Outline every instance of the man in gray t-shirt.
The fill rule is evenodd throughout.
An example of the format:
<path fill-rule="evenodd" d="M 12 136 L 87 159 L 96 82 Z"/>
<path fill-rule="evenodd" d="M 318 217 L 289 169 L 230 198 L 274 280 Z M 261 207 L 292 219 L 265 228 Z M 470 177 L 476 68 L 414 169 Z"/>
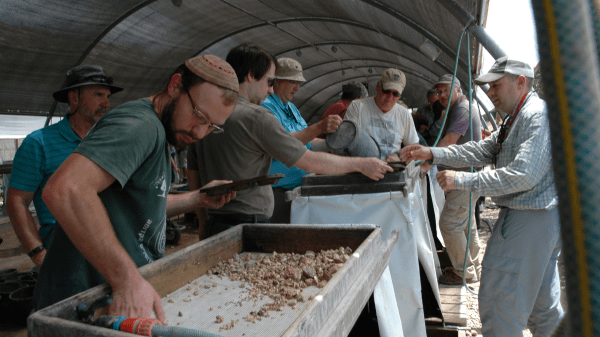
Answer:
<path fill-rule="evenodd" d="M 451 262 L 453 266 L 451 270 L 445 270 L 439 280 L 441 284 L 456 285 L 462 284 L 463 267 L 467 243 L 467 232 L 468 228 L 470 195 L 468 191 L 453 190 L 445 192 L 446 201 L 440 218 L 439 227 Z M 452 74 L 447 74 L 442 76 L 434 86 L 437 90 L 440 102 L 445 108 L 450 107 L 447 120 L 438 147 L 445 147 L 456 144 L 460 145 L 472 140 L 476 142 L 481 140 L 481 127 L 478 109 L 472 105 L 470 117 L 469 112 L 469 101 L 462 93 L 459 80 L 455 79 L 451 97 Z M 465 276 L 466 282 L 477 282 L 479 278 L 481 267 L 478 256 L 480 248 L 474 213 L 471 215 L 471 235 L 469 243 L 469 257 L 467 261 L 467 270 Z M 479 196 L 473 193 L 472 199 L 474 205 Z"/>
<path fill-rule="evenodd" d="M 188 155 L 189 185 L 191 191 L 214 179 L 222 179 L 238 181 L 269 174 L 272 158 L 276 159 L 288 167 L 294 166 L 309 172 L 324 174 L 343 174 L 353 172 L 360 172 L 372 179 L 377 180 L 383 178 L 385 173 L 394 171 L 385 162 L 377 158 L 342 157 L 323 152 L 313 152 L 286 130 L 273 113 L 260 105 L 269 94 L 274 94 L 272 89 L 277 62 L 274 57 L 254 44 L 244 44 L 230 50 L 226 59 L 236 72 L 239 83 L 239 100 L 229 119 L 223 126 L 224 133 L 208 136 L 189 147 Z M 267 222 L 273 213 L 274 199 L 271 186 L 257 186 L 242 191 L 238 191 L 236 197 L 228 204 L 217 210 L 210 211 L 207 218 L 201 211 L 196 212 L 200 219 L 199 233 L 200 239 L 217 234 L 241 223 Z"/>

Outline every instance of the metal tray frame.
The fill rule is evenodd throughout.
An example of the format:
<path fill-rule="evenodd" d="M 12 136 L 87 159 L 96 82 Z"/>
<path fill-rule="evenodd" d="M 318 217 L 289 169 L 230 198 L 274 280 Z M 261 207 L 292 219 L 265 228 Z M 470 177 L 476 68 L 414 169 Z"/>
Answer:
<path fill-rule="evenodd" d="M 319 300 L 314 300 L 299 313 L 297 318 L 281 336 L 346 336 L 352 327 L 388 263 L 392 248 L 398 238 L 398 232 L 393 233 L 388 240 L 382 240 L 381 228 L 369 226 L 242 224 L 211 238 L 200 242 L 139 269 L 143 277 L 151 283 L 160 296 L 164 297 L 187 284 L 189 280 L 198 278 L 219 262 L 233 257 L 235 253 L 250 252 L 260 252 L 303 253 L 307 250 L 318 251 L 347 246 L 353 249 L 354 254 L 319 293 L 323 297 Z M 132 336 L 128 334 L 77 322 L 75 308 L 81 302 L 89 305 L 100 297 L 110 293 L 110 286 L 103 284 L 34 313 L 28 319 L 28 336 Z"/>

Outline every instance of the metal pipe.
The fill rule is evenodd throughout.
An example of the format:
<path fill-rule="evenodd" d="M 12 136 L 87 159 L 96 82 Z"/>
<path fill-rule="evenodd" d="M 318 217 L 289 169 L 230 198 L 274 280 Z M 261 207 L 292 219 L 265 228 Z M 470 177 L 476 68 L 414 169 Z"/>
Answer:
<path fill-rule="evenodd" d="M 600 115 L 598 111 L 600 104 L 600 70 L 597 37 L 600 33 L 598 21 L 598 10 L 590 0 L 534 0 L 532 6 L 536 22 L 542 79 L 546 98 L 550 128 L 554 174 L 559 200 L 558 206 L 560 211 L 562 250 L 566 275 L 569 312 L 557 336 L 600 336 L 600 286 L 600 246 L 597 241 L 600 236 L 600 193 L 600 182 L 599 167 L 600 149 L 597 145 L 600 134 Z"/>
<path fill-rule="evenodd" d="M 475 98 L 488 117 L 492 124 L 494 131 L 497 131 L 498 129 L 497 123 L 496 123 L 494 118 L 493 117 L 490 112 L 479 97 L 478 93 L 476 91 L 475 94 Z"/>
<path fill-rule="evenodd" d="M 439 0 L 437 1 L 451 13 L 464 27 L 468 27 L 469 33 L 473 35 L 478 41 L 490 54 L 495 59 L 502 57 L 507 55 L 502 49 L 489 35 L 483 26 L 476 24 L 472 24 L 475 22 L 475 18 L 458 4 L 455 0 Z"/>
<path fill-rule="evenodd" d="M 490 54 L 495 59 L 502 57 L 507 55 L 502 49 L 489 35 L 483 26 L 476 25 L 478 26 L 471 26 L 468 30 Z"/>

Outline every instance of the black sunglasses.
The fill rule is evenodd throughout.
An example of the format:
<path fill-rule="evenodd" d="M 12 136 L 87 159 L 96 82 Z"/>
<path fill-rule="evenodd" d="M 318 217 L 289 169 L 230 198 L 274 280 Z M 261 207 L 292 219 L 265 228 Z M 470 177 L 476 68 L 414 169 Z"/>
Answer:
<path fill-rule="evenodd" d="M 267 75 L 268 81 L 269 88 L 270 87 L 274 86 L 275 83 L 277 79 L 276 77 L 272 77 Z"/>
<path fill-rule="evenodd" d="M 93 75 L 95 76 L 90 76 L 82 78 L 76 81 L 77 82 L 72 84 L 75 84 L 82 83 L 90 81 L 102 84 L 107 84 L 112 85 L 113 81 L 113 78 L 100 75 Z"/>
<path fill-rule="evenodd" d="M 395 97 L 399 97 L 400 95 L 400 93 L 396 91 L 393 91 L 392 93 L 391 89 L 389 90 L 382 89 L 382 93 L 386 95 L 390 95 L 391 94 Z"/>

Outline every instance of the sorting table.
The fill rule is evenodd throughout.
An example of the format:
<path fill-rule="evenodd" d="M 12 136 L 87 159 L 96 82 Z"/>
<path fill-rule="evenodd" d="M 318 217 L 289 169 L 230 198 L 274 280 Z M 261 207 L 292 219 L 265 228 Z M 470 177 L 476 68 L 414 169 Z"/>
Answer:
<path fill-rule="evenodd" d="M 163 299 L 164 308 L 170 325 L 196 329 L 226 336 L 344 336 L 348 334 L 388 263 L 391 251 L 398 237 L 397 232 L 384 241 L 381 229 L 367 226 L 348 228 L 337 226 L 280 225 L 266 224 L 242 224 L 139 269 L 141 274 L 148 280 Z M 254 253 L 304 253 L 308 250 L 317 251 L 349 247 L 353 252 L 350 258 L 323 288 L 308 287 L 305 295 L 314 295 L 316 299 L 299 304 L 296 309 L 284 308 L 284 314 L 254 323 L 245 322 L 242 317 L 260 308 L 260 303 L 243 302 L 244 291 L 237 282 L 208 275 L 207 271 L 215 266 L 221 261 L 233 258 L 235 254 Z M 124 333 L 79 322 L 75 309 L 80 302 L 90 305 L 97 299 L 111 293 L 108 285 L 100 285 L 35 313 L 28 318 L 28 331 L 30 336 L 132 336 Z M 214 323 L 216 315 L 224 316 L 224 324 L 236 318 L 239 322 L 232 330 L 220 331 L 221 324 Z M 197 296 L 189 292 L 198 290 Z M 208 283 L 211 287 L 202 287 Z"/>

